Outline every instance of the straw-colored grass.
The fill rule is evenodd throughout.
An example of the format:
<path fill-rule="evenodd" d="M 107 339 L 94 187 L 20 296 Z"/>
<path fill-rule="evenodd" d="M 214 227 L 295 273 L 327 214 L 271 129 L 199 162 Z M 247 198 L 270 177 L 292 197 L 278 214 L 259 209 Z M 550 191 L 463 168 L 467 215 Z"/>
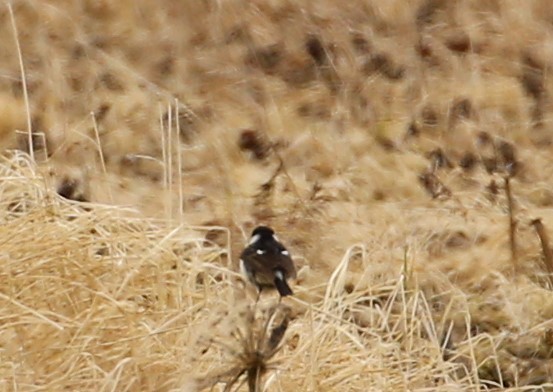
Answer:
<path fill-rule="evenodd" d="M 225 385 L 248 361 L 244 339 L 267 339 L 249 327 L 254 295 L 248 296 L 233 270 L 226 269 L 228 249 L 206 243 L 204 232 L 140 217 L 139 213 L 120 208 L 61 200 L 49 183 L 25 156 L 18 154 L 1 162 L 2 198 L 2 268 L 1 317 L 2 372 L 5 389 L 46 390 L 199 390 L 219 382 Z M 316 275 L 296 289 L 299 295 L 288 302 L 294 311 L 281 349 L 269 358 L 263 386 L 280 390 L 372 390 L 477 388 L 483 378 L 492 385 L 508 382 L 527 384 L 548 377 L 547 368 L 540 370 L 532 357 L 550 357 L 547 338 L 553 305 L 549 292 L 524 278 L 512 280 L 490 266 L 481 265 L 477 274 L 476 265 L 444 260 L 440 268 L 424 267 L 408 247 L 403 270 L 382 262 L 379 248 L 362 245 L 350 247 L 325 280 Z M 263 309 L 277 302 L 268 295 L 259 306 L 254 323 L 264 323 Z M 529 370 L 538 372 L 539 376 L 525 375 Z"/>
<path fill-rule="evenodd" d="M 553 227 L 551 69 L 553 7 L 549 0 L 461 1 L 245 1 L 52 1 L 22 0 L 0 4 L 0 230 L 0 391 L 357 391 L 547 390 L 553 388 L 553 302 L 547 234 Z M 273 225 L 299 267 L 293 295 L 279 304 L 277 295 L 265 294 L 255 307 L 255 293 L 237 274 L 237 257 L 255 224 Z"/>
<path fill-rule="evenodd" d="M 253 332 L 248 327 L 253 296 L 245 299 L 242 286 L 234 279 L 235 273 L 224 267 L 224 249 L 207 245 L 201 235 L 182 227 L 171 228 L 119 208 L 68 202 L 60 198 L 24 156 L 16 155 L 0 164 L 2 187 L 2 269 L 1 316 L 2 377 L 5 389 L 40 390 L 190 390 L 226 379 L 240 363 L 243 340 L 236 338 L 236 331 L 247 340 Z M 292 300 L 290 304 L 295 311 L 283 346 L 268 371 L 267 384 L 281 389 L 374 390 L 472 384 L 470 373 L 457 378 L 455 372 L 462 366 L 443 361 L 439 337 L 426 299 L 419 289 L 404 291 L 403 278 L 371 284 L 370 292 L 345 293 L 344 286 L 349 264 L 359 249 L 351 248 L 330 277 L 322 298 L 309 304 L 301 300 Z M 261 309 L 277 299 L 266 297 L 255 317 L 264 319 Z"/>

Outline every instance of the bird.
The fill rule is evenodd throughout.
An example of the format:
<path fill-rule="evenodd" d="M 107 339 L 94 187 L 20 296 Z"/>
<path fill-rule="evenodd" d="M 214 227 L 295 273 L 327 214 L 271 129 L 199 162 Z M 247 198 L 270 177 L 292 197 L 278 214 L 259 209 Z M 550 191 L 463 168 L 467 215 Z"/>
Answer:
<path fill-rule="evenodd" d="M 258 226 L 252 232 L 250 240 L 248 244 L 242 252 L 240 258 L 240 269 L 242 273 L 258 290 L 258 295 L 257 300 L 258 302 L 263 289 L 276 289 L 279 293 L 281 299 L 286 296 L 294 294 L 287 281 L 296 277 L 296 270 L 292 259 L 289 252 L 279 240 L 272 228 L 265 226 Z"/>

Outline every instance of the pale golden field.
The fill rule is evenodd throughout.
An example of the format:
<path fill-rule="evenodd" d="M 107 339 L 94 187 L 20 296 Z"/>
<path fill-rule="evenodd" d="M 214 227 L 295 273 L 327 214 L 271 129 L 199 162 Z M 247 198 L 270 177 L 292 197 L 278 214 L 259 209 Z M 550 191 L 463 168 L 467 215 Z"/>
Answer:
<path fill-rule="evenodd" d="M 553 257 L 547 237 L 553 226 L 553 3 L 549 0 L 361 0 L 341 1 L 244 0 L 14 0 L 0 3 L 0 199 L 0 391 L 398 391 L 553 390 Z M 255 291 L 238 276 L 237 258 L 256 224 L 272 225 L 293 255 L 299 272 L 293 295 L 278 305 L 278 295 L 267 292 L 254 309 Z"/>

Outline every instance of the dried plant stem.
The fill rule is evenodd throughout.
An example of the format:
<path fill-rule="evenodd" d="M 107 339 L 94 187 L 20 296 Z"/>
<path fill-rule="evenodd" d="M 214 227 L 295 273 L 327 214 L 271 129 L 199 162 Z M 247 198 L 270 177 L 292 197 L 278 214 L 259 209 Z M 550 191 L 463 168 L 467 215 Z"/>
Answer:
<path fill-rule="evenodd" d="M 105 163 L 105 159 L 103 153 L 99 131 L 98 126 L 94 112 L 91 112 L 91 117 L 92 119 L 96 142 L 96 146 L 98 150 L 100 160 L 103 174 L 106 181 L 108 180 L 107 168 Z M 108 186 L 108 192 L 110 199 L 110 203 L 114 205 L 114 200 L 112 191 L 110 186 Z"/>
<path fill-rule="evenodd" d="M 165 130 L 165 123 L 161 105 L 160 104 L 159 111 L 159 115 L 161 138 L 162 157 L 163 165 L 163 190 L 166 192 L 168 188 L 169 178 L 168 167 L 167 163 L 168 161 L 168 157 L 167 144 Z M 169 219 L 170 213 L 168 203 L 164 203 L 164 207 L 165 217 Z"/>
<path fill-rule="evenodd" d="M 35 160 L 33 145 L 32 124 L 31 119 L 30 108 L 26 78 L 25 70 L 23 60 L 22 53 L 19 40 L 19 36 L 15 19 L 11 3 L 7 2 L 7 6 L 10 16 L 11 23 L 18 55 L 19 64 L 21 76 L 22 87 L 27 117 L 27 127 L 28 141 L 30 156 L 32 161 L 36 161 Z"/>
<path fill-rule="evenodd" d="M 548 279 L 550 284 L 550 288 L 553 288 L 553 253 L 551 249 L 548 236 L 544 226 L 540 218 L 538 218 L 531 221 L 531 225 L 534 226 L 541 243 L 544 258 L 543 260 L 548 273 Z"/>
<path fill-rule="evenodd" d="M 404 279 L 403 282 L 403 287 L 404 291 L 408 291 L 409 289 L 409 283 L 410 274 L 408 262 L 408 254 L 409 248 L 407 244 L 404 248 L 403 267 L 403 271 L 402 271 Z"/>
<path fill-rule="evenodd" d="M 179 102 L 178 99 L 175 99 L 175 139 L 177 142 L 177 171 L 178 175 L 177 179 L 178 183 L 179 211 L 179 222 L 182 223 L 183 216 L 185 207 L 184 204 L 183 183 L 182 162 L 182 151 L 179 140 L 180 124 Z"/>
<path fill-rule="evenodd" d="M 11 303 L 18 307 L 42 320 L 48 324 L 59 330 L 64 330 L 64 327 L 53 320 L 47 317 L 41 313 L 32 308 L 27 306 L 20 302 L 1 293 L 0 294 L 0 299 Z"/>
<path fill-rule="evenodd" d="M 259 387 L 258 389 L 261 373 L 261 369 L 257 367 L 253 367 L 247 370 L 247 376 L 249 392 L 259 392 Z"/>
<path fill-rule="evenodd" d="M 517 249 L 516 238 L 516 231 L 517 223 L 516 219 L 514 215 L 514 201 L 512 196 L 512 192 L 510 182 L 510 177 L 506 175 L 505 180 L 505 190 L 507 198 L 509 218 L 509 232 L 511 255 L 512 263 L 516 273 L 518 269 Z"/>
<path fill-rule="evenodd" d="M 167 111 L 168 115 L 167 122 L 167 132 L 166 137 L 167 145 L 166 149 L 167 157 L 166 155 L 167 161 L 166 166 L 168 173 L 168 187 L 167 189 L 169 193 L 168 203 L 169 205 L 169 220 L 172 221 L 173 219 L 173 153 L 172 155 L 173 148 L 173 133 L 171 128 L 173 124 L 173 112 L 172 105 L 169 101 L 167 104 Z"/>
<path fill-rule="evenodd" d="M 306 214 L 310 215 L 311 213 L 307 207 L 292 177 L 287 170 L 283 159 L 279 152 L 273 147 L 273 150 L 279 161 L 279 168 L 278 170 L 283 172 L 289 182 L 290 186 L 298 201 L 302 209 Z"/>

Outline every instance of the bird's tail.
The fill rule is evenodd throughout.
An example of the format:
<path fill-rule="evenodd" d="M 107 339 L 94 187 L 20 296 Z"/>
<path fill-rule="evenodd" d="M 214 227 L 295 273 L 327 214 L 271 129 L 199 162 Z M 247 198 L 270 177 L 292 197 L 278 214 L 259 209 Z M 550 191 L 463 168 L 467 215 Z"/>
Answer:
<path fill-rule="evenodd" d="M 282 272 L 280 271 L 276 271 L 275 273 L 275 277 L 274 282 L 277 289 L 281 297 L 287 296 L 289 295 L 293 295 L 293 292 L 286 281 Z"/>

